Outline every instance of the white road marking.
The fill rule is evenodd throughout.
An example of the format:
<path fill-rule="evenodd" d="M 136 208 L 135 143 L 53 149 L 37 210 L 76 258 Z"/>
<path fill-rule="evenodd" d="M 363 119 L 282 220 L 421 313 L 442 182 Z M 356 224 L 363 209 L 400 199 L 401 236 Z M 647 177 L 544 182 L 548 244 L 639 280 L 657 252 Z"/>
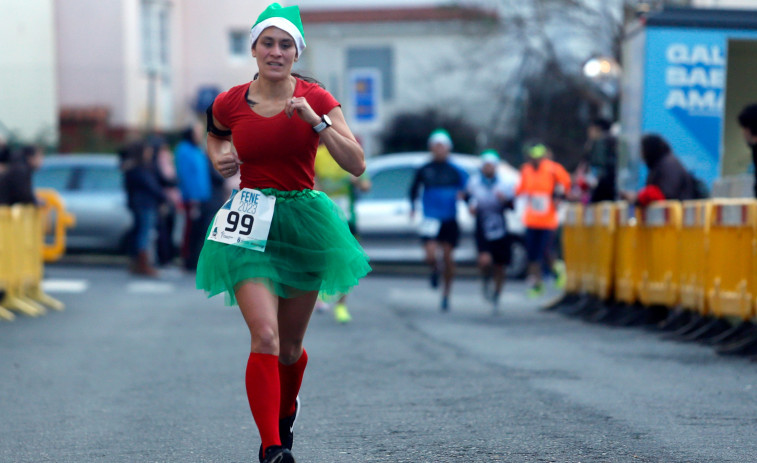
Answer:
<path fill-rule="evenodd" d="M 43 291 L 53 293 L 84 293 L 89 287 L 89 280 L 59 279 L 45 279 L 42 283 L 42 287 Z"/>
<path fill-rule="evenodd" d="M 173 284 L 165 282 L 140 281 L 138 282 L 132 282 L 127 285 L 127 292 L 133 293 L 152 294 L 163 294 L 170 293 L 175 291 L 175 287 Z"/>

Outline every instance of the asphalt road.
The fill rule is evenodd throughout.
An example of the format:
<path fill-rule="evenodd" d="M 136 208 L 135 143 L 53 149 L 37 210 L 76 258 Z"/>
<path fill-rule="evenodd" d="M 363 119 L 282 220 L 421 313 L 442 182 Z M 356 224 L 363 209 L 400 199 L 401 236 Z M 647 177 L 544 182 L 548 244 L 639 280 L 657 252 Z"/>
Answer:
<path fill-rule="evenodd" d="M 372 275 L 349 298 L 354 320 L 349 326 L 337 325 L 327 313 L 314 316 L 306 342 L 310 360 L 301 393 L 303 411 L 295 431 L 295 454 L 300 462 L 583 462 L 757 462 L 757 365 L 744 360 L 718 357 L 709 347 L 665 341 L 653 332 L 593 325 L 538 310 L 538 301 L 525 299 L 523 284 L 510 284 L 499 316 L 492 315 L 472 278 L 457 283 L 450 314 L 438 312 L 438 296 L 421 277 Z M 238 310 L 224 307 L 221 298 L 208 300 L 194 288 L 192 278 L 173 271 L 157 282 L 131 278 L 121 269 L 108 267 L 58 266 L 47 269 L 47 291 L 68 304 L 65 311 L 0 324 L 0 462 L 254 462 L 259 442 L 247 404 L 243 379 L 249 337 Z"/>

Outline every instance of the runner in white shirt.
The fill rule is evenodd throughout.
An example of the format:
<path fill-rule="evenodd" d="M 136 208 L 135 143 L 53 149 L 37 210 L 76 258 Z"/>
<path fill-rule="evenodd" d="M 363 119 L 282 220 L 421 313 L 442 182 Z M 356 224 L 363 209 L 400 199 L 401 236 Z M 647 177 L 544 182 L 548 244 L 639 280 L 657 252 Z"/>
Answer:
<path fill-rule="evenodd" d="M 505 267 L 510 263 L 510 251 L 511 241 L 507 231 L 507 226 L 504 213 L 508 205 L 512 204 L 515 194 L 515 184 L 504 179 L 497 175 L 497 167 L 501 159 L 495 150 L 486 150 L 481 155 L 482 166 L 480 171 L 469 179 L 466 189 L 467 197 L 471 213 L 476 217 L 476 230 L 475 234 L 478 251 L 478 265 L 482 275 L 484 297 L 492 303 L 494 313 L 498 312 L 499 297 L 504 286 L 505 274 Z M 493 276 L 494 287 L 490 288 Z"/>

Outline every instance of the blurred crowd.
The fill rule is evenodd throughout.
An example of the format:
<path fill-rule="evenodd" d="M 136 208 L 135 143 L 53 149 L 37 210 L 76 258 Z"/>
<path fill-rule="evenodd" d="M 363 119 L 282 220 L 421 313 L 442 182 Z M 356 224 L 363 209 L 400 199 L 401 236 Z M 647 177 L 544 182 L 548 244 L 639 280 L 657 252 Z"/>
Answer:
<path fill-rule="evenodd" d="M 157 276 L 157 267 L 167 266 L 179 259 L 183 268 L 188 271 L 195 271 L 207 228 L 215 213 L 229 195 L 234 179 L 226 180 L 212 168 L 203 146 L 204 134 L 201 124 L 195 124 L 185 129 L 181 134 L 181 139 L 172 150 L 166 139 L 159 136 L 153 136 L 126 145 L 119 153 L 128 204 L 133 220 L 133 226 L 129 241 L 130 271 L 135 274 L 146 276 Z M 175 236 L 177 229 L 183 230 L 177 247 Z M 180 216 L 184 218 L 183 224 L 177 222 Z"/>
<path fill-rule="evenodd" d="M 4 139 L 0 138 L 0 205 L 29 204 L 35 204 L 36 202 L 33 190 L 32 180 L 33 172 L 41 166 L 44 152 L 41 147 L 33 145 L 25 145 L 15 148 L 11 148 Z"/>

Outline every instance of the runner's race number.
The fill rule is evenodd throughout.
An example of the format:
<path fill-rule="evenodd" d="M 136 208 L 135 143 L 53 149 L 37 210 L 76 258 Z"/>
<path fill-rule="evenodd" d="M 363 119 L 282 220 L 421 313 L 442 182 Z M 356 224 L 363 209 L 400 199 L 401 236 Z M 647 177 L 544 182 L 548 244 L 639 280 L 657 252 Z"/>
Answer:
<path fill-rule="evenodd" d="M 228 225 L 224 230 L 232 233 L 237 231 L 237 227 L 241 225 L 241 227 L 238 234 L 246 236 L 250 235 L 252 231 L 252 226 L 254 222 L 254 216 L 247 214 L 241 214 L 235 211 L 230 211 L 227 216 L 227 221 Z M 240 216 L 241 218 L 241 224 L 240 221 Z"/>
<path fill-rule="evenodd" d="M 215 215 L 207 240 L 209 240 L 263 252 L 265 249 L 272 221 L 276 200 L 275 196 L 267 196 L 257 190 L 246 188 L 240 191 L 234 190 L 228 200 Z"/>

